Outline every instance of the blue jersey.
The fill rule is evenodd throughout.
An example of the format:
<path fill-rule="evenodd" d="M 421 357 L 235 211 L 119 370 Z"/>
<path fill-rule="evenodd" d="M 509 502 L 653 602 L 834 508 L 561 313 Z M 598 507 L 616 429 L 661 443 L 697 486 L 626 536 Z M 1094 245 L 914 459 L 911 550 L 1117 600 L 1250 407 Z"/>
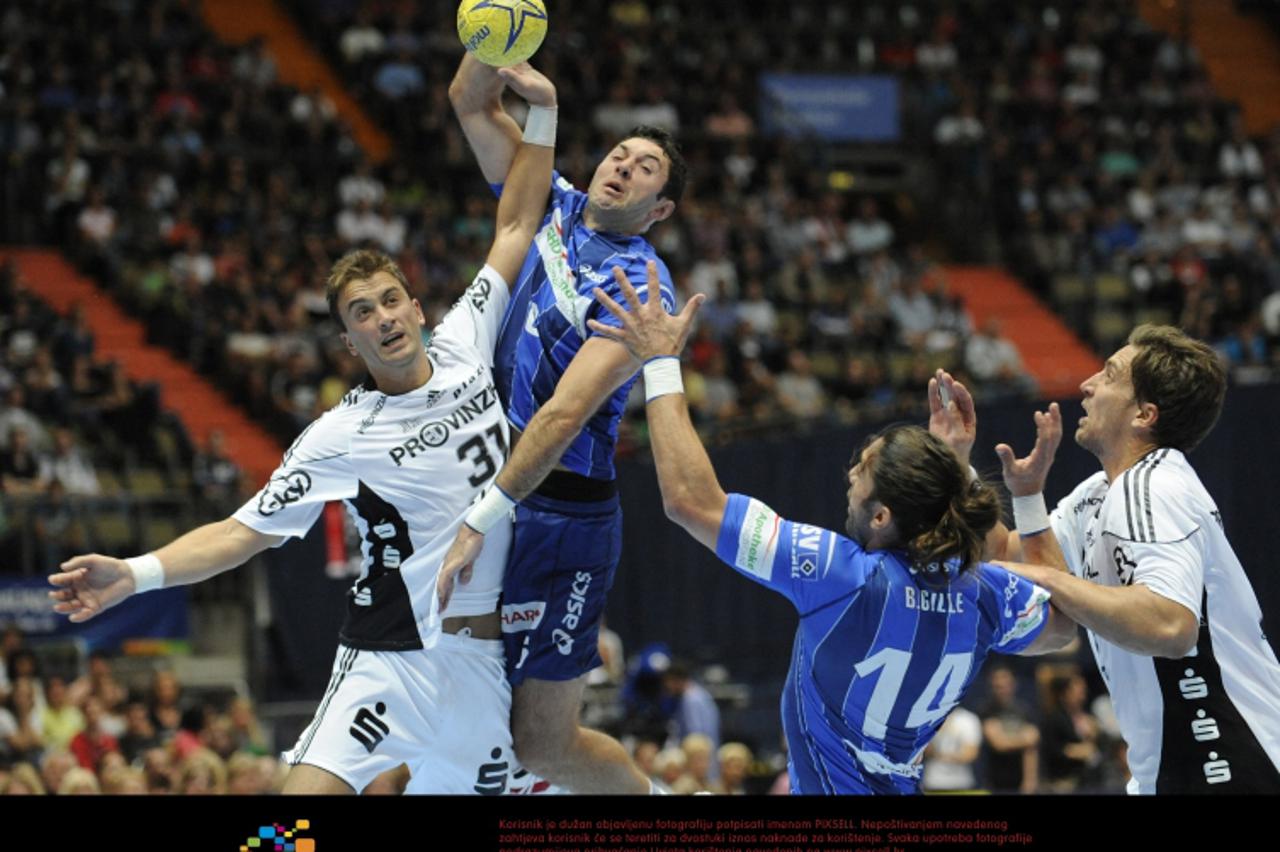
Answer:
<path fill-rule="evenodd" d="M 782 702 L 782 721 L 789 749 L 788 764 L 794 794 L 918 793 L 922 752 L 947 715 L 962 699 L 990 650 L 1013 654 L 1029 646 L 1048 620 L 1048 591 L 1003 569 L 986 563 L 947 582 L 932 581 L 914 573 L 903 551 L 865 552 L 856 542 L 825 529 L 784 520 L 758 500 L 730 494 L 717 543 L 717 555 L 740 572 L 787 597 L 801 614 Z"/>
<path fill-rule="evenodd" d="M 674 313 L 675 299 L 669 271 L 643 237 L 596 232 L 582 223 L 588 197 L 557 174 L 553 174 L 549 211 L 531 247 L 517 279 L 498 342 L 495 372 L 499 392 L 506 404 L 509 421 L 522 431 L 539 407 L 551 397 L 559 380 L 585 340 L 592 334 L 585 321 L 592 319 L 617 327 L 620 321 L 595 301 L 591 291 L 600 286 L 621 305 L 627 305 L 611 271 L 620 266 L 644 301 L 647 297 L 647 260 L 658 261 L 662 301 L 667 310 Z M 561 459 L 562 466 L 581 475 L 610 481 L 615 475 L 613 462 L 618 425 L 634 376 L 613 394 L 589 420 Z"/>

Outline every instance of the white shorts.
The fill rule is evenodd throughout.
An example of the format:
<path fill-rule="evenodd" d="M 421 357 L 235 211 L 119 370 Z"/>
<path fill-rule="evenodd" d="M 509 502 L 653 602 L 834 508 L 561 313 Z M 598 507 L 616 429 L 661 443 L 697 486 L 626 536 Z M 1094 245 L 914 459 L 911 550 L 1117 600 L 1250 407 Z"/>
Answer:
<path fill-rule="evenodd" d="M 395 652 L 359 650 L 340 644 L 329 686 L 313 719 L 292 750 L 281 756 L 289 765 L 308 764 L 333 773 L 359 793 L 378 775 L 405 763 L 413 775 L 407 792 L 420 793 L 497 795 L 515 791 L 510 780 L 515 764 L 510 727 L 511 693 L 505 674 L 502 642 L 443 634 L 433 649 Z"/>

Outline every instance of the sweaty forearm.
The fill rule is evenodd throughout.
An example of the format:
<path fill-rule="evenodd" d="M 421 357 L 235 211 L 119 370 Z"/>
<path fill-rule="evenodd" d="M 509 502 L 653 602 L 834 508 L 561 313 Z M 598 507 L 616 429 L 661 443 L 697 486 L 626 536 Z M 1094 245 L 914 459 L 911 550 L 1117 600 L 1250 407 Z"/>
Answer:
<path fill-rule="evenodd" d="M 558 464 L 584 423 L 574 416 L 553 406 L 554 399 L 538 410 L 520 436 L 509 459 L 496 480 L 498 487 L 517 502 L 532 493 Z"/>
<path fill-rule="evenodd" d="M 1065 557 L 1057 538 L 1052 529 L 1049 528 L 1035 534 L 1019 536 L 1020 554 L 1019 559 L 1025 562 L 1049 567 L 1061 572 L 1070 573 Z"/>
<path fill-rule="evenodd" d="M 668 517 L 683 527 L 706 546 L 714 548 L 727 500 L 727 496 L 720 485 L 710 460 L 692 424 L 684 394 L 667 394 L 653 400 L 646 405 L 653 452 L 665 509 Z"/>
<path fill-rule="evenodd" d="M 238 566 L 280 539 L 259 533 L 230 517 L 192 530 L 153 552 L 164 567 L 164 586 L 193 584 Z"/>
<path fill-rule="evenodd" d="M 1005 566 L 1050 591 L 1052 604 L 1071 619 L 1105 639 L 1133 653 L 1154 656 L 1179 658 L 1189 650 L 1179 628 L 1182 606 L 1160 596 L 1141 585 L 1115 587 L 1101 586 L 1052 567 L 1010 563 Z"/>

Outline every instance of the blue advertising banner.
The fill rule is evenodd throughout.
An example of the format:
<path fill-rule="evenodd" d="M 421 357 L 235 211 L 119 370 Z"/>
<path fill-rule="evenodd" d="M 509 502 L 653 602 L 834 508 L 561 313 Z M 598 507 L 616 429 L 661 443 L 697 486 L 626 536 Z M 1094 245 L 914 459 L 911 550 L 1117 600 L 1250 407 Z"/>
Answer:
<path fill-rule="evenodd" d="M 83 640 L 91 647 L 116 648 L 126 639 L 145 638 L 175 639 L 188 637 L 189 631 L 186 589 L 180 587 L 158 590 L 135 596 L 84 624 L 72 624 L 65 616 L 55 613 L 47 594 L 52 588 L 44 578 L 0 578 L 0 626 L 15 625 L 31 638 L 75 638 Z"/>
<path fill-rule="evenodd" d="M 895 77 L 887 75 L 843 75 L 765 74 L 760 77 L 762 127 L 765 132 L 803 138 L 815 136 L 831 142 L 896 142 L 900 136 L 899 83 Z"/>

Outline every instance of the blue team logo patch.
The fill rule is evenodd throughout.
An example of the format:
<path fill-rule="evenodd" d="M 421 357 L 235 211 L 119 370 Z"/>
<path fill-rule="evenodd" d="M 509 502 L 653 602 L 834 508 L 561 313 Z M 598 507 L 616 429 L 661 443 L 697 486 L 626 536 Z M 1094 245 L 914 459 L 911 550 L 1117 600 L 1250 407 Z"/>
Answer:
<path fill-rule="evenodd" d="M 806 524 L 795 524 L 791 531 L 791 575 L 792 579 L 812 581 L 818 579 L 818 565 L 824 529 Z"/>

